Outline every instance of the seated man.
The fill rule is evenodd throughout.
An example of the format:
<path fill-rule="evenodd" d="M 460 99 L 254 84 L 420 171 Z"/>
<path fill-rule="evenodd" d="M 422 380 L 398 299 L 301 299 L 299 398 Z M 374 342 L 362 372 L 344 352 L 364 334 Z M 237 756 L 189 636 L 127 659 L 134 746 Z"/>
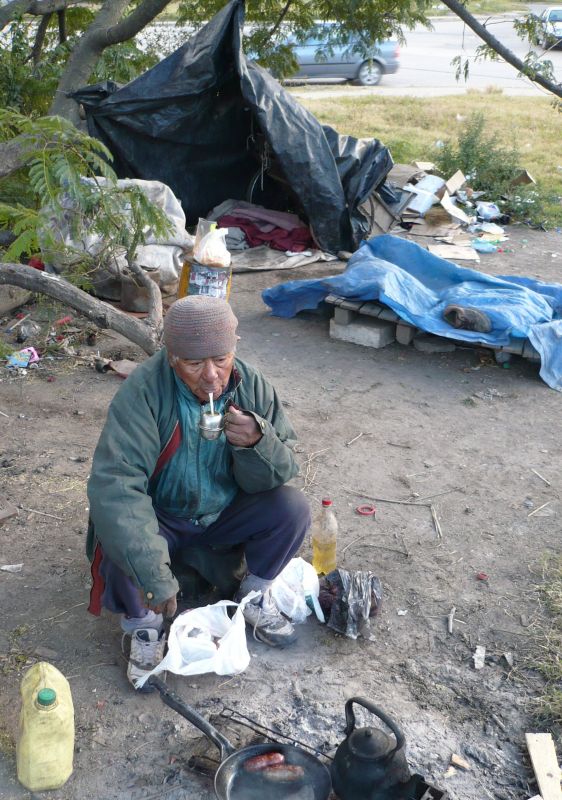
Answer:
<path fill-rule="evenodd" d="M 174 302 L 164 319 L 164 348 L 139 366 L 119 389 L 112 402 L 94 456 L 88 488 L 91 521 L 87 545 L 94 579 L 90 611 L 99 614 L 102 606 L 121 615 L 121 629 L 132 636 L 128 675 L 131 683 L 160 661 L 164 651 L 163 616 L 173 617 L 177 609 L 178 583 L 170 567 L 173 554 L 189 546 L 243 545 L 248 572 L 240 586 L 236 600 L 257 589 L 259 596 L 246 606 L 245 617 L 258 639 L 271 646 L 283 646 L 296 640 L 293 625 L 281 615 L 271 597 L 270 584 L 298 550 L 310 523 L 310 506 L 300 491 L 283 485 L 298 472 L 291 448 L 295 435 L 275 391 L 259 371 L 235 357 L 237 320 L 226 300 L 193 295 Z M 201 410 L 209 410 L 209 393 L 214 397 L 216 410 L 225 413 L 225 433 L 215 440 L 202 439 L 199 428 Z"/>

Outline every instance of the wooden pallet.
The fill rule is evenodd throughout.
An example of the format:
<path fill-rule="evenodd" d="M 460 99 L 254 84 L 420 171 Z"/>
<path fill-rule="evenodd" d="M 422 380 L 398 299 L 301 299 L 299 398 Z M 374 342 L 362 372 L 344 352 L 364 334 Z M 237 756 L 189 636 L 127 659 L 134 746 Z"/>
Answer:
<path fill-rule="evenodd" d="M 396 339 L 400 344 L 409 345 L 416 336 L 425 333 L 400 318 L 398 314 L 387 306 L 377 301 L 354 301 L 334 294 L 330 294 L 324 299 L 327 304 L 334 306 L 335 312 L 335 320 L 340 326 L 362 321 L 361 318 L 379 319 L 396 325 Z M 540 361 L 540 355 L 528 339 L 523 340 L 516 340 L 511 344 L 506 346 L 494 347 L 487 343 L 475 342 L 476 346 L 490 349 L 496 354 L 502 353 L 510 355 L 514 354 L 535 361 Z M 460 347 L 471 346 L 470 342 L 443 337 L 436 337 Z M 504 360 L 501 356 L 497 356 L 498 361 Z"/>

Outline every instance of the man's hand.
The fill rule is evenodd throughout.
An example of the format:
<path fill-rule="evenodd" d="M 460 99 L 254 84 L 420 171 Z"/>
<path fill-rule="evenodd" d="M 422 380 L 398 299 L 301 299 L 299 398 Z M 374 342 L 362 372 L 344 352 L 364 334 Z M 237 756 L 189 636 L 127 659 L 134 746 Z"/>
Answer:
<path fill-rule="evenodd" d="M 250 447 L 256 444 L 262 437 L 262 433 L 255 419 L 252 415 L 237 408 L 235 406 L 231 406 L 225 418 L 225 435 L 229 443 L 236 446 L 245 447 Z"/>
<path fill-rule="evenodd" d="M 162 613 L 165 618 L 173 618 L 177 611 L 177 603 L 176 594 L 162 603 L 155 605 L 148 605 L 155 613 Z"/>

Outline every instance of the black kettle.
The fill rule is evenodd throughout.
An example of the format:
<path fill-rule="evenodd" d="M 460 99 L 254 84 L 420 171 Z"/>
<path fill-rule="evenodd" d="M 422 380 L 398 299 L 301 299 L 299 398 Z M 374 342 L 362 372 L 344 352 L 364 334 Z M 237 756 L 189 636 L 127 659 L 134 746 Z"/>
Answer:
<path fill-rule="evenodd" d="M 374 704 L 361 697 L 352 697 L 345 704 L 346 724 L 346 738 L 338 747 L 331 768 L 333 788 L 340 800 L 398 800 L 404 796 L 404 789 L 410 778 L 410 772 L 405 755 L 405 737 L 393 720 Z M 395 740 L 378 727 L 355 728 L 354 703 L 362 706 L 382 720 L 394 735 Z"/>

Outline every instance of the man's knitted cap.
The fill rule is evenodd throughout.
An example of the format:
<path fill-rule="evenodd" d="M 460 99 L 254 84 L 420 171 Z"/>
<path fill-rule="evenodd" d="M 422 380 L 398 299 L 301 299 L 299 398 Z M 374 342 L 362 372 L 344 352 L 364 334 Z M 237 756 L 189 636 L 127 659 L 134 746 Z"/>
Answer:
<path fill-rule="evenodd" d="M 184 359 L 195 360 L 226 355 L 235 350 L 237 340 L 236 331 L 238 322 L 228 302 L 223 299 L 199 295 L 195 295 L 176 300 L 169 309 L 164 319 L 164 340 L 168 353 Z"/>

